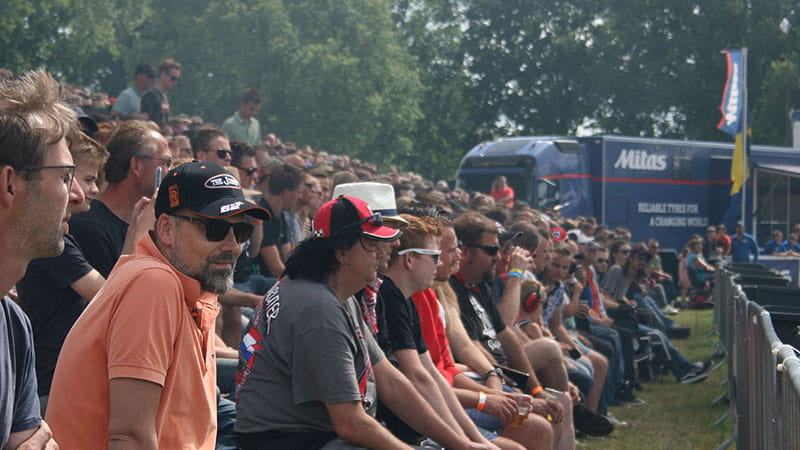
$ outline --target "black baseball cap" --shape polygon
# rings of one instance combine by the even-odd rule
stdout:
[[[155,206],[155,214],[157,219],[161,214],[169,214],[187,209],[203,217],[215,219],[231,217],[243,213],[258,219],[265,220],[270,218],[269,211],[245,199],[241,186],[237,178],[217,163],[206,161],[199,162],[195,161],[183,164],[169,171],[163,181],[159,189]]]

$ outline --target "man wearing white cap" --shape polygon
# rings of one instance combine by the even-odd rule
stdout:
[[[407,224],[406,220],[399,215],[397,211],[394,192],[392,185],[372,182],[359,182],[357,183],[348,183],[337,185],[334,190],[333,198],[343,195],[351,196],[365,201],[373,212],[381,215],[389,227],[393,224]],[[378,306],[380,302],[378,300],[379,292],[383,279],[376,277],[373,281],[369,282],[356,296],[359,302],[363,317],[373,335],[377,334],[382,312]],[[381,273],[387,270],[391,248],[398,246],[400,241],[396,240],[386,244],[380,244],[385,246],[382,257],[378,261],[378,272]]]

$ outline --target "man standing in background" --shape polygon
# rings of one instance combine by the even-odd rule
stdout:
[[[239,110],[230,117],[224,121],[221,127],[229,136],[231,140],[244,142],[252,146],[261,144],[261,133],[260,124],[256,116],[261,105],[262,99],[261,93],[255,89],[247,89],[241,97]]]
[[[112,108],[112,115],[126,119],[147,119],[141,112],[141,101],[144,94],[153,84],[157,76],[155,70],[151,64],[139,64],[136,68],[134,74],[134,84],[120,92]]]
[[[178,84],[181,74],[181,68],[180,64],[171,59],[165,59],[159,67],[159,71],[158,78],[154,85],[142,96],[141,103],[141,112],[146,114],[148,119],[162,126],[169,122],[170,110],[169,102],[166,93],[174,88]]]

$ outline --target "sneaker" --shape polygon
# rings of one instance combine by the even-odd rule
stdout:
[[[691,384],[701,382],[708,378],[708,373],[701,372],[705,367],[699,367],[695,364],[684,376],[680,378],[680,384]],[[698,364],[703,364],[702,362]]]
[[[662,309],[662,312],[667,315],[677,315],[680,311],[671,305],[668,305]]]
[[[642,405],[646,403],[637,397],[634,393],[632,386],[626,383],[624,383],[617,388],[614,396],[614,400],[623,405]]]
[[[701,361],[693,363],[693,367],[697,373],[703,374],[707,372],[711,367],[711,363],[707,361]]]
[[[615,428],[626,427],[629,425],[628,422],[623,421],[616,418],[611,412],[606,412],[608,413],[604,416],[613,424]]]
[[[691,333],[691,328],[682,326],[674,326],[666,329],[666,334],[668,338],[673,339],[685,339],[689,337]]]
[[[590,436],[604,436],[614,432],[614,425],[610,422],[608,418],[590,410],[582,404],[578,404],[573,409],[573,418],[576,432]]]
[[[635,396],[631,397],[633,398],[628,398],[623,400],[619,400],[619,401],[622,405],[635,406],[640,406],[645,404],[646,402],[643,400]]]

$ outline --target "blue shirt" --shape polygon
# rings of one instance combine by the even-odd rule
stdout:
[[[784,241],[780,243],[775,242],[773,239],[767,242],[764,248],[763,254],[767,255],[771,255],[777,252],[780,253],[786,252],[789,248],[788,241]]]
[[[1,297],[0,302],[0,449],[5,445],[11,433],[23,431],[38,427],[41,423],[40,408],[37,390],[32,332],[30,323],[20,307],[6,297]]]
[[[759,249],[757,244],[752,235],[745,233],[741,239],[735,234],[731,235],[731,257],[734,262],[751,262],[750,256],[753,256],[752,261],[758,261]]]

